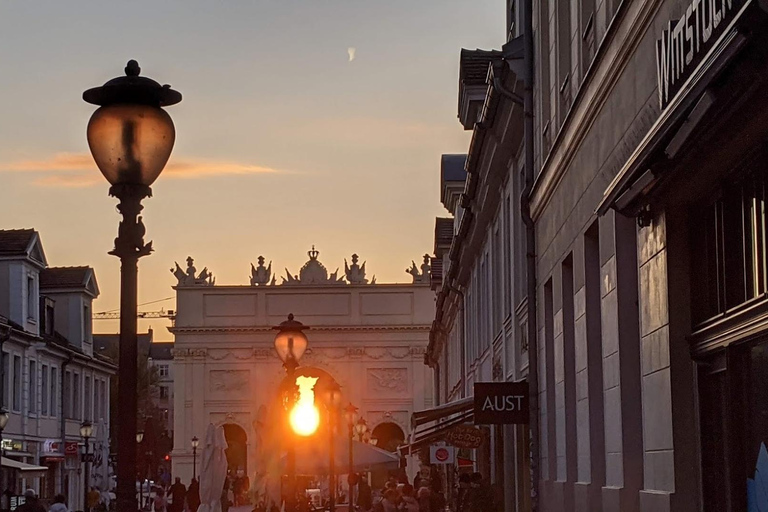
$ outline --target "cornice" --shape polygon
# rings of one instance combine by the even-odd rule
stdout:
[[[647,0],[640,2],[622,2],[617,14],[600,46],[597,56],[591,65],[573,103],[536,180],[531,195],[531,215],[534,220],[538,219],[551,198],[573,159],[580,149],[583,141],[648,29],[651,25],[652,19],[661,4],[661,0]]]
[[[311,326],[311,332],[414,332],[429,332],[431,325],[402,325],[398,326]],[[267,326],[221,326],[211,327],[198,326],[194,327],[168,327],[169,331],[174,334],[223,333],[274,333],[274,328]]]

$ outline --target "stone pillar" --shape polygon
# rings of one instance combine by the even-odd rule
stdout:
[[[699,475],[698,448],[696,432],[694,385],[693,379],[694,371],[685,336],[690,330],[690,315],[687,303],[689,256],[684,216],[659,213],[650,226],[641,229],[638,233],[638,251],[640,271],[640,281],[643,419],[644,443],[644,488],[640,494],[641,510],[657,512],[678,511],[694,511],[700,509],[698,487]]]

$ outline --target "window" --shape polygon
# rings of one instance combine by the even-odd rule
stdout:
[[[158,372],[160,377],[168,377],[169,375],[169,365],[165,364],[162,364],[158,366]]]
[[[746,176],[729,184],[714,201],[692,214],[691,218],[695,224],[691,230],[692,258],[691,265],[696,279],[692,280],[692,296],[698,299],[692,303],[694,325],[700,324],[764,294],[768,288],[768,263],[766,209],[766,172],[760,169],[753,171],[757,163],[754,158],[748,163]]]
[[[514,278],[511,256],[512,250],[512,242],[513,238],[512,233],[511,196],[507,196],[504,205],[503,241],[504,265],[504,271],[503,276],[504,282],[503,286],[504,290],[504,316],[511,314],[514,308],[512,301],[512,281]]]
[[[62,403],[64,417],[68,419],[73,419],[72,408],[72,375],[70,371],[65,371],[64,377]]]
[[[167,400],[169,397],[169,388],[166,386],[160,386],[159,390],[160,394],[160,399]]]
[[[29,404],[28,409],[30,414],[37,414],[37,385],[38,387],[37,378],[37,367],[35,361],[29,361]]]
[[[8,352],[3,352],[3,370],[4,380],[3,384],[4,388],[3,395],[3,405],[7,406],[10,405],[12,374],[11,376],[10,367],[11,356]]]
[[[54,331],[54,325],[55,313],[54,306],[47,304],[45,307],[45,333],[49,335],[53,335]]]
[[[37,308],[37,303],[35,295],[34,284],[34,277],[28,274],[27,279],[27,316],[29,320],[34,320],[36,316],[35,312]]]
[[[13,355],[13,384],[12,407],[14,411],[21,411],[21,379],[22,375],[21,362],[21,357],[17,355]]]
[[[100,394],[100,390],[102,383],[102,381],[98,379],[94,379],[93,399],[94,409],[94,419],[98,421],[102,419],[101,407],[101,403],[99,399]]]
[[[83,341],[87,343],[91,342],[91,338],[90,334],[91,328],[91,318],[90,309],[89,305],[85,304],[83,306],[83,316],[82,333],[82,337]]]
[[[494,338],[502,327],[502,316],[503,308],[502,303],[503,273],[502,264],[503,258],[502,254],[501,231],[501,227],[498,225],[494,232],[493,239],[492,277],[492,282],[490,283],[492,295],[493,323],[493,334]]]
[[[58,373],[57,368],[51,366],[50,373],[51,374],[50,381],[50,415],[55,418],[58,414]]]
[[[80,379],[80,374],[75,373],[73,379],[73,406],[72,415],[73,419],[81,419],[81,402]]]
[[[84,381],[84,405],[83,418],[86,420],[92,420],[93,418],[92,414],[91,391],[91,376],[85,376]]]
[[[49,387],[49,367],[46,365],[41,365],[41,407],[40,411],[41,415],[47,416],[49,413],[49,397],[50,395],[48,385]]]

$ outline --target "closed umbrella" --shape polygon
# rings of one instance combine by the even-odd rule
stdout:
[[[202,457],[200,476],[200,497],[201,503],[197,512],[221,512],[221,495],[226,477],[227,463],[225,452],[227,448],[223,427],[216,427],[209,423],[206,434]]]

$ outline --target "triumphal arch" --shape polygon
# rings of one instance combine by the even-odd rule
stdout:
[[[433,371],[423,363],[431,323],[434,316],[434,295],[429,288],[430,271],[427,257],[420,267],[414,263],[408,271],[410,284],[382,284],[366,276],[365,261],[361,264],[357,255],[344,262],[344,272],[329,272],[319,259],[319,252],[312,248],[307,262],[297,274],[276,275],[262,256],[250,269],[250,283],[242,285],[218,285],[206,267],[199,274],[192,258],[172,270],[178,281],[176,318],[171,330],[175,336],[174,363],[174,449],[172,455],[173,474],[188,483],[193,473],[192,437],[204,438],[208,424],[223,425],[229,445],[228,458],[231,470],[248,475],[253,483],[262,478],[265,445],[262,434],[265,408],[274,403],[285,373],[273,347],[276,326],[290,314],[312,328],[306,332],[310,345],[299,364],[329,373],[341,386],[344,405],[350,402],[358,408],[380,448],[393,449],[410,434],[409,419],[412,412],[432,406]],[[196,458],[199,474],[202,443]]]

